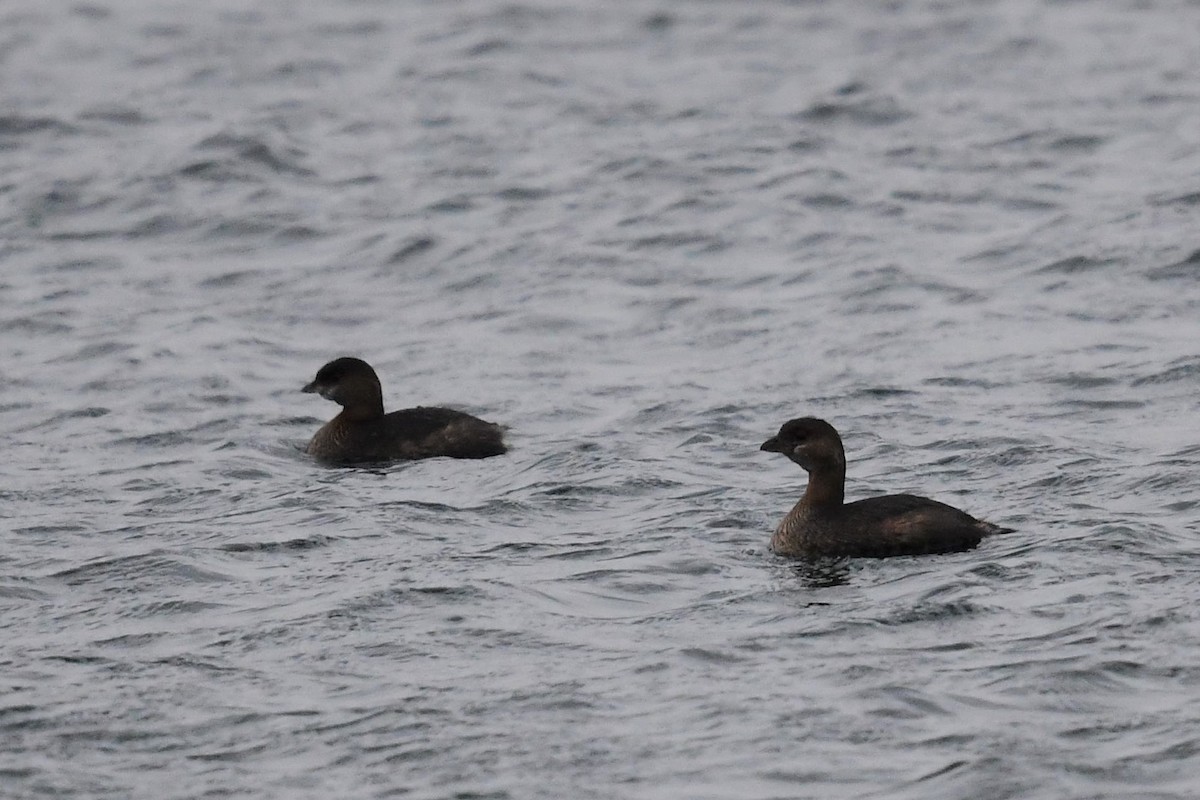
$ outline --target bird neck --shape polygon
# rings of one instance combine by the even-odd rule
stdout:
[[[809,471],[809,479],[801,502],[806,506],[812,508],[833,508],[840,507],[844,502],[845,467],[826,466]]]

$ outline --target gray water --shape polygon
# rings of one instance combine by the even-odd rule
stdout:
[[[196,2],[6,0],[0,7],[0,526],[0,796],[7,798],[1192,798],[1200,771],[1200,386],[1200,4],[1193,2],[558,2],[285,0]],[[1017,530],[964,554],[801,566],[769,554],[768,534],[805,485],[801,469],[757,448],[788,417],[822,415],[843,431],[850,463],[847,496],[918,491]],[[378,367],[388,408],[446,403],[507,425],[511,454],[478,462],[436,459],[377,469],[325,469],[301,451],[335,406],[298,390],[326,359],[357,354]]]

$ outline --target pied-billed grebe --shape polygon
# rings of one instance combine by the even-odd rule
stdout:
[[[762,444],[760,450],[782,453],[810,473],[807,488],[802,498],[784,518],[771,538],[771,549],[779,555],[798,557],[880,557],[951,552],[974,548],[984,536],[1012,530],[976,519],[960,510],[927,498],[907,494],[882,496],[844,504],[846,462],[841,437],[829,423],[812,417],[787,421],[776,435]]]
[[[343,356],[324,365],[313,380],[301,390],[319,395],[343,406],[343,410],[316,433],[305,451],[323,461],[340,464],[367,463],[444,456],[459,458],[482,458],[506,453],[501,427],[457,410],[434,407],[419,407],[384,413],[381,386],[374,369],[362,359]]]

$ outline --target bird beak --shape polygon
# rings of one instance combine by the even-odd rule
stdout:
[[[313,381],[304,386],[301,390],[304,393],[316,393],[320,391],[316,385],[316,381]]]
[[[761,445],[760,450],[770,452],[783,452],[783,448],[778,439],[778,437],[772,437],[766,441]]]

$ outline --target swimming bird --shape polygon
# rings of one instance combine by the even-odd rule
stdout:
[[[306,452],[322,461],[338,464],[372,463],[443,456],[458,458],[484,458],[506,453],[501,427],[458,410],[436,407],[417,407],[384,413],[381,385],[376,372],[366,361],[352,357],[342,357],[325,364],[301,391],[317,394],[342,406],[342,412],[319,429],[307,446]]]
[[[771,549],[779,555],[799,557],[881,557],[952,552],[975,548],[984,536],[1012,531],[975,518],[956,508],[928,498],[906,494],[882,496],[844,503],[846,463],[842,440],[832,425],[821,419],[806,417],[784,422],[777,435],[762,443],[760,450],[783,454],[810,473],[805,493],[778,526],[771,539]]]

